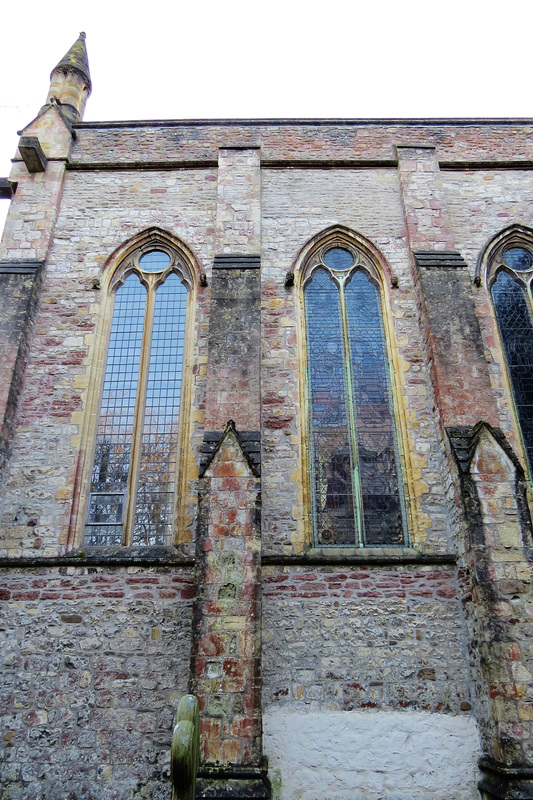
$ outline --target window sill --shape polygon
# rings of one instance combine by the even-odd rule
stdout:
[[[48,557],[21,557],[0,559],[0,567],[12,567],[15,563],[17,566],[34,567],[47,566],[54,567],[131,566],[194,566],[194,559],[181,553],[174,547],[138,547],[134,548],[110,546],[108,547],[85,547],[70,552],[64,555]]]
[[[327,548],[311,548],[302,554],[262,554],[262,564],[267,565],[295,564],[306,565],[377,564],[381,565],[398,564],[455,564],[458,556],[454,553],[435,553],[421,552],[411,547],[395,546],[374,548],[347,548],[343,547]]]

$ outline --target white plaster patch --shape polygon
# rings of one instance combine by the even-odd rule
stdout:
[[[421,712],[367,711],[304,713],[292,713],[286,710],[275,710],[264,713],[264,750],[269,760],[269,774],[273,784],[273,800],[397,800],[473,800],[479,796],[476,786],[478,778],[477,762],[480,752],[478,729],[473,718]]]

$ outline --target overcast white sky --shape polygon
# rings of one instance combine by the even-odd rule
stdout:
[[[85,120],[270,117],[533,117],[533,95],[531,90],[533,2],[514,0],[498,3],[488,0],[395,0],[352,1],[272,0],[257,4],[247,0],[199,0],[179,3],[174,0],[121,3],[103,0],[65,2],[28,0],[19,4],[12,1],[1,11],[2,33],[0,52],[0,177],[8,176],[17,141],[16,131],[31,121],[46,98],[51,71],[83,29],[86,33],[93,88],[85,116]],[[9,203],[0,200],[0,229]]]

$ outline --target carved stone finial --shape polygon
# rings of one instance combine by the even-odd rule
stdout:
[[[92,87],[87,53],[85,40],[86,36],[85,32],[80,32],[79,37],[69,50],[59,62],[52,71],[51,77],[56,70],[72,70],[79,73],[85,80],[89,89]]]

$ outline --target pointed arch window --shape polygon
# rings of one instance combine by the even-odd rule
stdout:
[[[489,283],[514,399],[515,406],[530,470],[533,469],[533,274],[533,244],[511,236],[493,255],[489,269]]]
[[[171,248],[159,249],[144,248],[139,250],[123,263],[111,282],[114,303],[91,477],[85,538],[85,545],[116,545],[151,546],[171,543],[174,513],[188,290],[192,284],[187,266]]]
[[[361,252],[342,243],[342,246],[325,246],[307,263],[303,278],[308,360],[310,464],[316,546],[366,546],[403,545],[405,541],[405,514],[390,372],[382,311],[379,275],[373,263]]]

